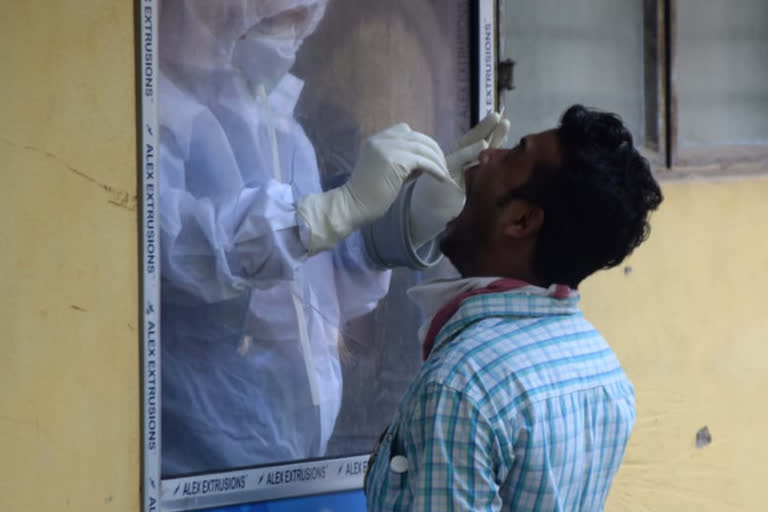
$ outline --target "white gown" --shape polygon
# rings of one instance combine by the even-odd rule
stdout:
[[[337,347],[340,326],[351,318],[370,312],[389,287],[390,272],[377,269],[367,258],[360,233],[354,233],[333,250],[307,258],[294,206],[296,198],[321,190],[314,150],[292,113],[303,83],[293,75],[285,75],[267,98],[247,88],[241,76],[232,70],[211,73],[192,95],[160,74],[160,190],[162,273],[162,471],[164,476],[323,456],[340,407],[342,381]],[[311,357],[306,359],[302,341],[310,347]]]

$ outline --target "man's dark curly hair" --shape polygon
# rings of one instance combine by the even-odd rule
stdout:
[[[648,161],[634,148],[632,136],[617,115],[575,105],[565,111],[557,130],[564,163],[560,169],[536,169],[533,185],[544,211],[544,220],[535,248],[533,271],[537,278],[547,284],[565,284],[575,288],[585,278],[598,270],[615,267],[649,236],[648,214],[659,206],[663,198],[660,188],[653,176]]]

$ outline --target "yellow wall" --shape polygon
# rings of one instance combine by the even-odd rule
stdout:
[[[139,510],[139,402],[138,287],[133,39],[133,5],[128,0],[30,0],[2,2],[0,21],[0,166],[4,183],[0,186],[0,385],[0,511],[55,511]]]
[[[741,182],[664,184],[665,202],[653,220],[652,237],[621,267],[592,277],[584,286],[585,312],[613,345],[635,385],[638,404],[638,419],[631,443],[609,501],[607,511],[768,511],[768,442],[768,298],[768,179]],[[706,425],[711,433],[712,444],[696,449],[696,432]]]
[[[0,21],[0,61],[4,70],[0,86],[0,160],[5,180],[0,190],[0,322],[4,326],[0,367],[0,510],[139,510],[139,369],[136,183],[132,2],[121,0],[21,1],[5,3]],[[652,239],[622,267],[592,278],[584,288],[586,313],[613,343],[637,388],[639,418],[631,445],[609,502],[608,511],[764,511],[768,503],[768,445],[763,441],[768,433],[768,315],[764,312],[768,287],[768,179],[739,182],[665,184],[666,201],[655,219]],[[713,435],[711,446],[695,448],[695,432],[706,424]]]

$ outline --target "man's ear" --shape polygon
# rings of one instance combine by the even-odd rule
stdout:
[[[504,236],[516,239],[521,239],[536,236],[542,227],[544,218],[544,211],[536,204],[526,201],[521,201],[504,211],[502,218],[502,226]]]

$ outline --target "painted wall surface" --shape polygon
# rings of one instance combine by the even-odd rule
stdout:
[[[139,366],[135,127],[132,2],[121,0],[6,1],[0,21],[0,60],[3,64],[0,110],[0,160],[5,180],[0,194],[0,318],[3,328],[0,370],[0,510],[136,511],[139,506]],[[666,201],[655,218],[652,238],[622,267],[593,277],[583,289],[586,313],[611,341],[636,385],[639,417],[631,444],[608,504],[608,511],[763,511],[768,500],[767,402],[768,318],[764,294],[768,287],[768,179],[741,182],[665,184]],[[706,425],[712,435],[711,445],[696,448],[696,432]]]
[[[3,1],[0,19],[0,121],[0,164],[3,180],[0,196],[0,351],[0,511],[137,511],[139,506],[139,384],[137,224],[133,4],[124,0]]]
[[[768,179],[737,182],[664,184],[665,201],[653,221],[652,237],[622,267],[590,277],[583,289],[585,313],[603,333],[617,352],[635,386],[639,416],[624,462],[609,498],[607,511],[765,511],[768,503],[768,441],[768,321],[766,292],[768,277]],[[696,432],[706,426],[711,434],[711,445],[696,448]]]

